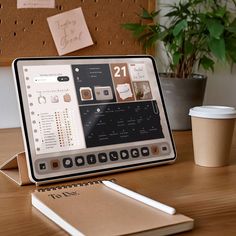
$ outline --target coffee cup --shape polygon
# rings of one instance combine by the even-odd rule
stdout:
[[[231,107],[219,106],[198,106],[190,109],[189,115],[191,116],[192,128],[193,143],[194,153],[194,160],[197,165],[208,167],[217,167],[224,166],[229,164],[231,147],[233,135],[236,116],[236,112],[235,108]]]

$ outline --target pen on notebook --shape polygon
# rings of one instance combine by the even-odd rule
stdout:
[[[172,215],[176,213],[176,210],[173,208],[157,201],[151,199],[142,195],[132,191],[128,189],[118,185],[110,181],[105,181],[106,180],[102,181],[102,183],[109,188],[110,188],[120,193],[130,197],[134,199],[150,206],[155,208]]]

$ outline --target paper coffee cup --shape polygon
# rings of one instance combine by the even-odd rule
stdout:
[[[194,159],[196,164],[201,166],[212,167],[217,167],[224,166],[229,164],[230,153],[233,135],[236,115],[236,111],[234,107],[214,106],[202,106],[200,107],[195,107],[190,109],[189,115],[191,116],[192,128],[193,141],[194,153]]]

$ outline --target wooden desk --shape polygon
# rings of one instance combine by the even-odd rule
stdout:
[[[236,235],[236,138],[234,141],[232,152],[231,165],[219,168],[207,168],[196,166],[193,161],[192,139],[191,132],[176,132],[174,136],[176,143],[178,154],[178,159],[175,164],[162,166],[106,176],[108,178],[115,178],[120,184],[145,195],[175,207],[178,211],[195,219],[195,227],[193,231],[187,232],[180,235]],[[7,178],[2,174],[0,174],[0,235],[35,235],[66,235],[66,233],[31,206],[31,200],[30,193],[36,189],[34,185],[20,187]],[[19,129],[9,129],[7,130],[0,130],[0,163],[18,151],[23,149],[21,134]]]

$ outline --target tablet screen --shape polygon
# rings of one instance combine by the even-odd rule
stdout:
[[[175,152],[171,135],[168,124],[160,90],[160,86],[156,69],[154,59],[148,56],[121,56],[119,57],[89,57],[29,58],[17,59],[14,63],[14,69],[21,108],[26,151],[31,177],[34,181],[49,180],[55,178],[63,178],[80,175],[84,175],[161,163],[174,160]]]

